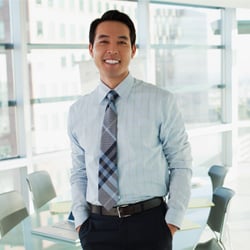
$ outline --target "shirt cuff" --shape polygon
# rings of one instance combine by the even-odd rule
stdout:
[[[184,218],[184,215],[182,211],[178,211],[174,209],[168,209],[168,210],[165,217],[166,223],[171,224],[175,226],[179,229],[180,229]]]

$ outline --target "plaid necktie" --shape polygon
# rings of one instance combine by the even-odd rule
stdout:
[[[100,203],[108,210],[109,210],[116,205],[118,198],[118,186],[117,153],[117,114],[115,104],[116,99],[119,95],[112,89],[107,95],[108,102],[105,113],[104,118],[102,130],[101,141],[101,155],[99,161],[99,173],[98,194],[98,198]]]

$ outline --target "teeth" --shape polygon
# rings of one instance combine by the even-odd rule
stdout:
[[[120,62],[118,60],[114,60],[108,59],[110,60],[105,60],[105,62],[111,64],[116,64]]]

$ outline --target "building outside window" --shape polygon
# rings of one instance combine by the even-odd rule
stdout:
[[[237,44],[237,55],[236,59],[237,63],[237,72],[239,84],[238,91],[238,117],[240,122],[239,125],[239,160],[242,162],[249,162],[250,158],[249,156],[250,146],[250,82],[249,71],[248,67],[250,62],[250,50],[248,49],[250,41],[250,11],[243,9],[238,9],[236,13],[238,27]]]

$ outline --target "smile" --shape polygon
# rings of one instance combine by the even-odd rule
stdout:
[[[103,61],[106,63],[111,64],[112,64],[112,65],[120,63],[120,60],[107,59]]]

